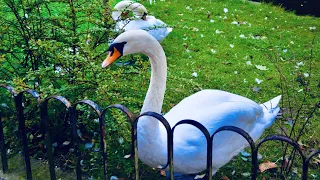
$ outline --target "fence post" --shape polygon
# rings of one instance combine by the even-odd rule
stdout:
[[[45,127],[44,134],[41,135],[45,136],[45,138],[47,147],[47,151],[49,167],[50,175],[51,180],[56,180],[56,176],[54,166],[53,160],[52,145],[52,140],[51,124],[48,120],[48,99],[45,99],[40,105],[40,114],[41,122],[44,123]]]
[[[72,125],[72,136],[73,146],[75,151],[76,157],[77,155],[76,166],[76,178],[77,180],[81,180],[82,178],[81,169],[80,160],[79,156],[80,156],[78,145],[77,129],[76,125],[77,121],[77,117],[76,104],[72,106],[69,111]]]
[[[1,116],[2,116],[1,111],[0,114],[0,141],[1,157],[2,165],[3,173],[6,173],[8,169],[8,163],[7,161],[6,150],[4,137],[3,126]]]
[[[25,121],[23,112],[22,99],[23,93],[20,93],[14,97],[15,104],[16,106],[18,122],[19,122],[19,130],[23,145],[23,150],[25,162],[27,178],[27,180],[32,180],[32,176],[31,169],[30,159],[28,151],[28,142],[26,134],[25,123]]]

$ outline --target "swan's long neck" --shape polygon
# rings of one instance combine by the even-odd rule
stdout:
[[[155,40],[151,42],[148,42],[148,48],[144,49],[142,53],[146,54],[149,57],[151,65],[151,77],[149,86],[144,102],[143,106],[141,110],[141,113],[149,111],[158,112],[156,113],[161,113],[162,106],[166,87],[167,66],[165,53],[164,52],[160,44]],[[153,129],[154,128],[158,128],[158,122],[154,120],[148,119],[149,120],[143,122],[143,125],[145,125],[149,128]]]

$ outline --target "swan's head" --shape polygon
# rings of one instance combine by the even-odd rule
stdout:
[[[102,62],[101,67],[104,68],[111,64],[122,56],[138,53],[144,53],[146,54],[151,47],[157,45],[155,44],[159,44],[157,40],[151,35],[147,32],[143,30],[129,30],[119,35],[113,42],[109,47],[108,50],[109,53],[106,59]]]

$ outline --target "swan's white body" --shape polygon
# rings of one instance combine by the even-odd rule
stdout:
[[[278,105],[281,95],[265,103],[260,105],[249,99],[238,95],[219,90],[203,90],[184,99],[174,107],[164,116],[168,121],[172,127],[179,121],[185,119],[193,119],[201,123],[207,128],[211,135],[220,127],[229,125],[241,128],[250,134],[255,141],[260,137],[264,130],[272,124],[276,117],[279,110]],[[151,78],[149,88],[142,108],[141,113],[149,111],[160,113],[162,107],[166,85],[167,68],[165,55],[161,46],[154,38],[144,31],[138,30],[123,33],[115,39],[114,43],[126,42],[123,48],[123,55],[140,52],[149,56],[151,64]],[[174,135],[174,171],[179,173],[188,174],[198,173],[206,169],[206,142],[204,137],[201,132],[191,125],[181,125],[176,128]],[[145,163],[153,167],[167,164],[167,136],[164,127],[156,120],[151,117],[142,117],[138,124],[138,146],[139,158]],[[248,143],[241,136],[234,133],[225,131],[217,134],[214,139],[213,148],[213,174],[221,167],[231,160],[231,158],[239,153]],[[102,63],[102,67],[109,65],[108,58]]]
[[[145,16],[145,20],[143,19],[142,18],[144,14],[148,14],[146,8],[142,5],[138,3],[130,1],[120,1],[114,8],[114,10],[112,14],[112,18],[117,21],[115,30],[120,31],[136,30],[140,29],[145,30],[160,42],[172,31],[172,28],[168,27],[165,23],[158,19],[157,19],[153,16]],[[135,17],[132,19],[128,19],[122,20],[120,19],[121,13],[126,10],[128,10],[132,11]]]

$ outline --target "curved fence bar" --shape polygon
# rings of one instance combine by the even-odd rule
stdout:
[[[104,140],[105,141],[100,141],[100,144],[102,151],[104,169],[104,173],[105,179],[107,176],[107,151],[106,134],[106,130],[105,121],[104,123],[105,116],[108,110],[113,108],[118,109],[123,112],[126,116],[130,124],[132,124],[134,121],[134,114],[130,112],[130,110],[124,106],[120,104],[109,105],[106,109],[105,108],[102,112],[101,118],[99,118],[100,128],[100,138]],[[132,146],[132,152],[134,152],[134,148]],[[136,159],[137,161],[138,163],[138,159]],[[132,133],[133,135],[133,132]]]
[[[43,135],[45,135],[46,142],[47,148],[47,154],[49,166],[50,176],[51,180],[56,180],[56,176],[55,171],[53,159],[52,146],[52,132],[53,122],[51,121],[49,121],[48,114],[48,103],[50,99],[59,101],[67,108],[67,112],[71,105],[71,104],[65,97],[61,96],[50,96],[43,100],[40,104],[40,118],[42,123],[44,123],[45,127],[45,129]]]
[[[301,157],[303,162],[303,167],[302,165],[303,170],[302,177],[303,180],[307,179],[307,174],[306,169],[304,169],[306,162],[306,158],[301,149],[299,145],[291,139],[285,136],[279,135],[272,135],[263,139],[257,144],[256,148],[256,152],[258,152],[258,150],[261,145],[262,144],[268,141],[273,141],[278,140],[276,141],[286,142],[292,146],[296,151],[297,149]]]
[[[77,157],[76,168],[76,172],[77,180],[82,180],[81,167],[80,160],[81,162],[81,157],[79,149],[79,145],[77,135],[77,111],[76,109],[77,105],[81,104],[85,104],[90,106],[97,114],[99,119],[99,122],[101,122],[101,118],[102,112],[101,108],[94,102],[90,100],[83,100],[76,102],[70,109],[70,114],[72,126],[73,146],[74,144],[75,152]],[[104,139],[100,139],[100,141],[105,141]],[[106,179],[106,177],[103,178]]]
[[[133,146],[135,150],[134,152],[135,158],[135,165],[137,166],[136,173],[138,173],[138,159],[137,140],[137,125],[140,117],[147,116],[153,117],[159,121],[163,124],[167,132],[167,145],[168,157],[167,164],[161,169],[164,169],[169,166],[170,168],[170,176],[171,180],[173,180],[174,176],[172,175],[174,174],[173,167],[173,133],[171,129],[170,125],[168,122],[162,115],[155,112],[144,112],[137,117],[132,125],[133,132],[136,132],[132,135],[133,137],[132,138]],[[136,180],[140,179],[139,178],[139,174],[136,174]]]
[[[120,104],[114,104],[107,107],[107,108],[102,111],[102,117],[104,117],[106,113],[107,110],[113,108],[121,110],[126,116],[128,119],[130,123],[134,123],[135,117],[135,115],[126,107]]]
[[[318,150],[315,150],[312,152],[311,153],[309,156],[310,157],[307,157],[306,161],[303,165],[303,169],[304,175],[303,173],[303,178],[307,179],[308,175],[308,168],[309,168],[308,166],[312,158],[319,154],[320,154],[320,149],[316,149]]]
[[[2,87],[6,89],[10,92],[12,96],[16,96],[14,95],[18,94],[14,89],[13,87],[5,84],[1,84],[0,87],[1,88]]]
[[[0,147],[1,153],[2,169],[4,173],[6,173],[8,169],[8,168],[7,151],[5,143],[4,133],[3,128],[2,119],[1,110],[0,113]],[[13,88],[13,87],[3,84],[2,85],[1,83],[0,88],[4,88],[11,93],[12,96],[14,97],[17,93]]]
[[[206,178],[204,179],[212,180],[212,141],[210,135],[210,134],[206,128],[200,123],[194,120],[186,119],[187,120],[182,120],[177,123],[172,129],[173,137],[174,135],[174,131],[176,127],[182,124],[188,124],[194,126],[200,130],[204,135],[206,139],[207,143],[207,161],[206,174]]]
[[[251,149],[252,157],[251,177],[252,180],[255,180],[257,176],[257,168],[258,170],[257,161],[257,151],[255,151],[255,144],[253,140],[249,134],[247,132],[240,128],[233,126],[225,126],[218,128],[213,134],[211,137],[212,144],[213,144],[213,140],[215,135],[219,132],[224,131],[232,131],[242,136],[249,144]]]
[[[29,89],[27,90],[25,90],[19,93],[14,97],[17,113],[17,119],[18,117],[20,135],[22,139],[23,147],[23,151],[25,159],[25,163],[27,176],[27,180],[31,180],[32,179],[32,175],[31,168],[30,159],[28,151],[28,140],[26,134],[25,122],[25,118],[23,112],[24,108],[22,102],[24,92],[25,93],[27,93],[33,96],[37,101],[39,103],[40,98],[39,93],[38,94],[35,90]]]

